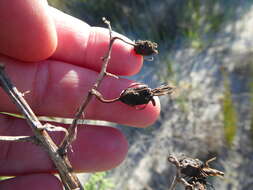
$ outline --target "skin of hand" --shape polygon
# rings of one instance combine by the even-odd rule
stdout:
[[[109,33],[107,29],[96,27],[92,27],[83,22],[49,6],[45,0],[0,0],[0,63],[6,64],[6,72],[14,84],[21,92],[30,91],[24,97],[37,115],[71,118],[85,95],[92,86],[98,76],[102,63],[101,57],[103,57],[108,48],[109,38]],[[62,189],[61,182],[51,174],[56,171],[46,152],[39,147],[30,143],[20,143],[0,142],[0,176],[17,176],[0,182],[0,189],[7,190],[17,189],[38,190],[45,188],[55,190]],[[77,140],[73,144],[73,152],[69,156],[74,169],[78,172],[91,172],[107,170],[115,167],[123,161],[127,153],[128,147],[127,141],[122,133],[116,128],[90,125],[79,127]],[[119,102],[109,104],[105,104],[93,99],[88,108],[86,118],[96,120],[104,120],[137,127],[146,127],[154,123],[158,116],[160,111],[159,101],[157,99],[155,108],[150,102],[145,109],[140,111]],[[128,76],[137,74],[142,66],[143,58],[135,54],[132,46],[120,41],[116,41],[113,46],[111,59],[107,70],[115,75]],[[33,135],[31,130],[24,120],[0,114],[0,135],[5,136]],[[133,81],[121,78],[117,79],[110,77],[105,77],[99,90],[107,98],[116,98],[122,90],[128,87]],[[2,90],[0,90],[0,112],[17,112],[15,107]],[[63,135],[57,132],[52,134],[52,138],[59,143]],[[112,33],[127,40],[123,35]],[[55,124],[67,127],[67,125]]]

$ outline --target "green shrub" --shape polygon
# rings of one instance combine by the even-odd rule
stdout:
[[[85,182],[84,189],[87,190],[106,190],[113,189],[114,185],[111,181],[110,179],[106,178],[106,172],[100,172],[92,174],[86,183]]]

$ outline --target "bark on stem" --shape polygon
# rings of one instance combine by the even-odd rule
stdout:
[[[4,65],[0,64],[0,85],[7,94],[11,100],[17,107],[19,111],[23,114],[28,124],[31,128],[36,138],[39,143],[46,151],[56,167],[58,171],[61,178],[63,184],[66,190],[83,190],[83,188],[75,173],[74,173],[71,165],[66,155],[64,158],[58,153],[58,148],[51,138],[47,132],[45,127],[43,125],[38,119],[26,101],[23,97],[22,93],[18,91],[18,89],[12,84],[10,80],[7,76],[4,70]]]

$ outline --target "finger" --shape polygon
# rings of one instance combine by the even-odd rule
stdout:
[[[50,56],[54,51],[56,47],[57,41],[57,37],[55,27],[52,18],[50,18],[48,11],[48,6],[45,0],[40,1],[22,0],[23,1],[17,0],[0,0],[0,53],[18,59],[26,61],[36,61],[44,59]]]
[[[21,92],[29,91],[29,93],[24,96],[36,114],[41,115],[63,117],[72,117],[88,92],[91,88],[98,76],[96,72],[80,67],[60,62],[52,61],[46,61],[31,65],[21,64],[6,58],[0,58],[0,62],[7,63],[6,70],[13,82]],[[106,104],[93,99],[89,105],[87,111],[86,118],[89,119],[105,120],[122,124],[143,127],[150,125],[155,122],[160,113],[159,101],[154,107],[150,102],[144,110],[137,110],[133,107],[124,104],[120,102]],[[126,88],[133,82],[125,79],[117,79],[110,77],[106,77],[103,81],[100,90],[104,97],[108,99],[118,97],[123,89]],[[12,112],[16,112],[16,107],[2,91],[0,91],[0,103],[1,111]]]
[[[59,180],[55,176],[47,174],[34,174],[32,175],[20,176],[5,180],[1,181],[0,182],[0,189],[5,190],[16,190],[14,189],[23,190],[45,190],[43,189],[52,190],[61,190],[63,189],[61,184]]]
[[[105,55],[108,49],[109,41],[109,33],[108,29],[106,29],[95,27],[91,27],[87,24],[77,19],[52,8],[52,12],[54,19],[57,31],[58,41],[58,45],[56,50],[52,57],[52,59],[60,60],[81,66],[89,68],[93,70],[100,71],[102,62],[101,58]],[[108,71],[115,74],[120,75],[132,75],[138,73],[142,65],[142,56],[136,55],[133,50],[133,46],[127,44],[121,41],[116,40],[113,46],[111,58],[110,63],[108,67]],[[118,36],[128,41],[130,41],[129,39],[116,33],[113,33],[113,36]]]
[[[78,129],[78,134],[77,139],[73,144],[73,154],[69,151],[71,163],[75,171],[90,172],[101,171],[111,169],[119,165],[124,159],[126,155],[128,147],[126,139],[118,129],[109,127],[99,126],[81,126]],[[55,168],[44,149],[36,145],[29,143],[20,143],[0,142],[0,150],[1,148],[0,157],[0,175],[19,175],[33,173],[56,172]],[[24,135],[32,135],[30,129],[24,120],[18,119],[14,119],[9,116],[1,116],[0,125],[0,134],[4,136],[13,135],[11,136]],[[56,133],[50,134],[55,141],[59,143],[62,138],[63,134],[55,132]],[[61,124],[54,123],[59,126]]]

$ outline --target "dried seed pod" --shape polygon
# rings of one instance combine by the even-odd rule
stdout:
[[[224,176],[224,173],[220,171],[209,167],[208,163],[216,159],[214,158],[213,158],[205,162],[205,163],[199,160],[200,159],[186,158],[182,158],[184,159],[180,159],[179,161],[182,167],[181,166],[181,170],[182,174],[184,174],[189,177],[202,178],[204,178],[210,176]]]
[[[129,87],[122,92],[119,98],[120,101],[131,106],[135,106],[140,105],[147,104],[151,101],[154,106],[155,106],[155,103],[154,96],[159,96],[163,95],[170,94],[172,93],[174,88],[168,85],[163,85],[157,88],[152,89],[147,86],[148,85],[140,84],[139,85],[137,84],[136,84]],[[136,87],[132,87],[135,86],[138,86]]]
[[[182,176],[179,176],[181,180],[181,177],[186,181],[188,185],[185,189],[194,190],[192,189],[202,190],[206,190],[208,185],[209,186],[214,187],[209,183],[207,181],[207,177],[212,176],[224,176],[224,173],[218,170],[209,167],[209,162],[210,162],[216,159],[214,158],[213,158],[205,162],[203,162],[199,159],[195,159],[183,156],[183,157],[178,159],[174,156],[169,156],[168,161],[174,164],[177,168],[177,169]]]
[[[201,174],[201,170],[204,166],[204,163],[198,159],[187,158],[183,158],[179,160],[179,162],[181,166],[181,173],[187,176],[194,177],[192,176],[197,177],[201,177],[202,173]]]
[[[143,40],[139,40],[135,42],[134,49],[136,53],[144,56],[149,56],[154,54],[158,54],[158,52],[157,47],[158,47],[157,43],[146,40],[142,41]]]
[[[145,84],[144,86],[134,87],[136,88],[131,88],[131,87],[124,90],[121,94],[119,100],[122,102],[131,106],[133,106],[147,104],[151,101],[153,100],[153,94],[150,88],[148,88]]]

